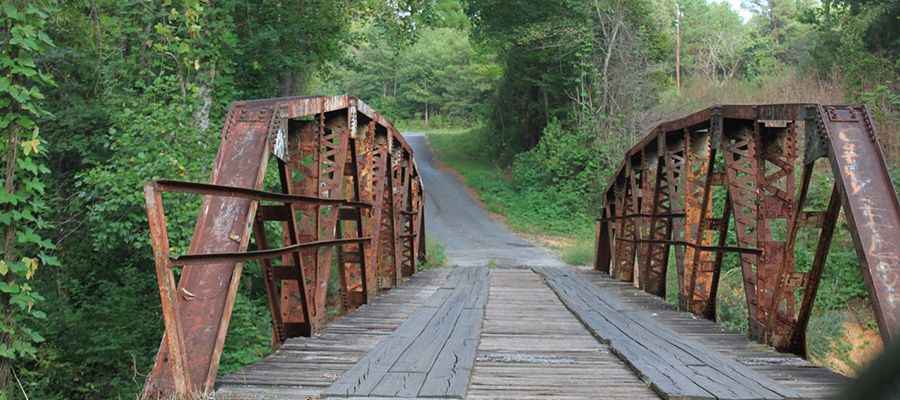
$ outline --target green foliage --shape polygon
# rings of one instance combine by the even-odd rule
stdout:
[[[411,43],[395,40],[379,25],[372,23],[362,26],[356,34],[364,39],[351,48],[330,78],[327,89],[334,94],[348,92],[365,99],[380,111],[396,120],[422,121],[423,126],[438,127],[457,125],[472,125],[486,112],[484,106],[501,71],[494,62],[492,54],[475,48],[469,41],[467,20],[458,1],[454,0],[436,1],[434,18],[417,31],[416,39]]]
[[[426,20],[431,5],[419,0],[384,1],[242,1],[176,0],[133,2],[75,0],[61,3],[34,33],[58,44],[30,57],[31,68],[53,74],[59,87],[46,92],[45,105],[55,118],[43,114],[31,116],[49,145],[36,141],[40,155],[50,161],[46,187],[30,185],[48,193],[22,200],[47,208],[22,215],[27,218],[43,214],[57,225],[53,231],[45,225],[33,229],[60,247],[59,258],[67,268],[34,277],[33,287],[46,294],[47,309],[55,310],[40,330],[47,341],[37,349],[36,358],[17,367],[29,397],[45,399],[133,399],[149,373],[160,342],[159,296],[148,239],[141,186],[148,180],[160,178],[206,181],[218,146],[218,131],[228,103],[243,98],[301,94],[311,86],[309,80],[355,40],[350,27],[373,23],[399,42],[414,34],[416,22]],[[270,345],[269,316],[257,265],[246,266],[221,366],[223,372],[232,371],[267,354]],[[196,196],[166,194],[165,201],[173,253],[184,253],[191,237],[200,199]],[[32,143],[32,126],[20,131],[25,142]],[[15,49],[3,43],[3,55]],[[37,241],[34,236],[25,234],[22,240]],[[47,255],[44,264],[58,262]],[[0,80],[0,92],[7,87]]]
[[[852,349],[852,345],[843,340],[843,326],[845,319],[844,313],[831,312],[833,313],[818,313],[812,317],[809,324],[808,331],[814,334],[808,335],[807,352],[811,358],[822,360],[830,357],[834,353],[845,362],[852,364],[847,356]]]
[[[735,332],[747,332],[748,326],[748,322],[747,318],[748,314],[741,270],[735,261],[734,257],[730,257],[729,262],[725,263],[728,267],[722,267],[728,269],[721,274],[716,302],[717,302],[716,317],[717,322],[729,330]]]
[[[246,286],[237,296],[222,357],[220,367],[220,374],[232,373],[244,366],[257,362],[270,353],[271,349],[270,345],[272,336],[272,330],[269,318],[269,310],[266,304],[265,296],[255,293]]]
[[[346,27],[351,24],[350,1],[317,0],[306,2],[291,1],[293,7],[281,2],[234,2],[235,11],[240,17],[234,32],[240,40],[241,57],[236,60],[241,76],[255,83],[246,93],[253,98],[270,97],[275,93],[285,96],[301,94],[309,85],[312,73],[316,72],[321,65],[340,54],[342,44],[349,39],[349,32]]]
[[[37,360],[26,367],[23,379],[30,397],[46,399],[79,399],[98,398],[97,394],[102,392],[104,398],[132,399],[143,383],[151,365],[151,357],[160,343],[159,334],[163,328],[155,279],[147,273],[145,265],[138,267],[122,264],[110,272],[93,268],[99,265],[107,265],[101,258],[85,257],[67,257],[65,265],[70,275],[58,274],[68,278],[59,280],[56,290],[48,291],[47,303],[53,305],[53,312],[43,327],[48,340],[40,349]],[[73,252],[81,249],[71,248]]]
[[[645,0],[624,2],[604,0],[543,2],[538,7],[529,1],[475,0],[468,2],[467,12],[473,20],[475,36],[485,45],[497,50],[505,70],[491,103],[489,126],[491,149],[504,164],[510,163],[517,153],[528,150],[538,144],[545,127],[554,118],[566,125],[579,125],[581,129],[589,128],[597,137],[621,135],[621,130],[634,129],[634,119],[650,95],[653,85],[664,78],[650,65],[662,59],[667,47],[665,36],[654,22],[654,2]]]
[[[599,178],[608,174],[608,171],[602,171],[597,149],[593,146],[593,139],[590,134],[580,130],[566,131],[557,120],[551,119],[543,131],[540,142],[532,149],[516,156],[512,165],[513,182],[520,191],[538,190],[557,194],[556,204],[565,211],[576,212],[583,210],[597,198]]]
[[[59,260],[53,255],[56,247],[44,234],[52,227],[44,218],[48,208],[46,182],[49,169],[42,163],[47,149],[35,120],[50,115],[44,106],[42,90],[54,84],[52,78],[36,63],[36,59],[55,44],[45,31],[53,4],[18,2],[0,4],[0,111],[0,128],[4,143],[0,145],[0,151],[3,155],[3,188],[0,192],[0,228],[2,244],[0,262],[0,305],[2,312],[0,319],[0,398],[11,396],[10,371],[14,364],[33,359],[37,353],[37,345],[45,341],[38,328],[47,317],[46,313],[35,306],[44,300],[37,287],[37,271],[42,266],[60,266]]]

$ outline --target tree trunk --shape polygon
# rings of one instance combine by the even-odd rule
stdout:
[[[676,1],[676,19],[675,23],[676,31],[675,56],[675,71],[676,87],[676,91],[680,96],[681,82],[681,59],[680,55],[681,51],[681,22],[682,24],[680,6]]]
[[[613,50],[621,23],[622,22],[618,21],[614,26],[610,39],[608,41],[602,72],[603,84],[603,101],[602,105],[604,113],[609,114],[609,78],[608,74],[609,66]]]
[[[543,97],[545,120],[548,121],[550,120],[549,113],[549,102],[547,90],[545,88],[541,88],[541,90]]]
[[[199,85],[198,96],[199,94],[199,103],[198,107],[193,114],[194,123],[197,128],[202,131],[206,131],[210,125],[210,113],[213,100],[209,82],[204,82]]]
[[[296,91],[297,79],[295,71],[289,71],[284,73],[281,80],[280,91],[280,96],[284,97],[296,95]]]
[[[210,68],[204,68],[195,78],[198,89],[198,93],[197,106],[193,113],[193,118],[194,126],[201,131],[206,131],[210,125],[210,115],[213,102],[213,95],[212,88],[217,75],[217,71],[214,63],[210,63]]]

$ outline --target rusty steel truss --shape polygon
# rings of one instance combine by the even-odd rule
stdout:
[[[333,263],[337,265],[340,297],[346,310],[368,302],[380,289],[393,287],[416,271],[416,262],[425,255],[424,222],[424,191],[410,147],[392,124],[355,97],[342,96],[287,98],[240,102],[231,106],[221,133],[221,143],[209,184],[162,180],[148,183],[144,189],[165,331],[156,362],[144,388],[144,397],[183,396],[212,391],[244,262],[257,259],[261,264],[271,317],[273,347],[279,347],[287,338],[311,335],[325,325],[327,291]],[[192,193],[204,196],[187,254],[171,255],[161,194],[168,192]],[[273,176],[277,189],[263,191],[269,163],[277,168]],[[267,234],[277,230],[278,247],[270,247]],[[248,250],[252,235],[255,249]]]
[[[642,141],[630,149],[604,195],[602,213],[597,224],[595,268],[623,281],[633,282],[652,295],[665,296],[668,266],[676,268],[680,308],[714,321],[716,314],[716,295],[724,258],[733,256],[740,267],[748,311],[749,335],[782,351],[805,355],[806,329],[841,207],[854,243],[883,339],[892,341],[898,333],[898,279],[900,275],[900,210],[870,114],[864,107],[805,104],[717,106],[657,126]],[[804,261],[802,271],[795,255],[799,235],[815,242],[813,259]],[[815,199],[810,185],[814,178],[827,182],[833,189]]]

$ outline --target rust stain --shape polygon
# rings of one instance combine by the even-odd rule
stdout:
[[[684,256],[677,260],[680,307],[707,318],[715,318],[714,298],[722,255],[739,250],[751,336],[785,351],[805,353],[805,331],[840,209],[844,209],[871,295],[882,336],[891,340],[899,329],[896,286],[900,277],[900,209],[867,109],[856,106],[825,106],[814,104],[778,104],[774,105],[722,105],[658,125],[625,154],[624,161],[607,187],[604,222],[608,228],[597,232],[597,249],[605,255],[594,267],[625,280],[625,272],[635,255],[633,246],[638,245],[637,265],[644,289],[658,294],[652,282],[655,250],[650,243],[662,244],[666,255],[672,246]],[[684,144],[684,166],[678,170],[669,162],[654,173],[678,179],[666,183],[677,187],[674,198],[654,195],[644,181],[643,190],[635,190],[635,159],[653,153],[661,140]],[[836,183],[827,210],[809,211],[808,188],[814,174],[819,173],[811,164],[821,157],[829,157]],[[797,272],[794,257],[795,237],[805,228],[818,238],[812,269],[808,272]],[[713,215],[709,198],[717,184],[727,188],[725,215]],[[670,213],[671,204],[683,204],[683,214],[672,218],[672,231],[662,235],[655,229],[662,214]],[[794,187],[794,165],[797,159],[805,160],[799,192]],[[807,130],[806,149],[798,149],[798,123]],[[724,239],[730,230],[740,246],[728,248]],[[724,157],[724,172],[718,169]],[[634,207],[642,199],[640,211]]]
[[[388,271],[414,272],[417,260],[425,256],[423,222],[400,216],[424,215],[423,190],[411,149],[390,122],[356,98],[347,96],[301,97],[247,101],[233,104],[222,130],[222,141],[213,170],[211,184],[170,181],[151,182],[144,190],[166,330],[156,361],[143,390],[143,398],[186,397],[191,393],[212,390],[244,261],[260,259],[273,324],[272,343],[277,348],[288,337],[314,334],[325,322],[325,308],[332,251],[318,251],[326,247],[337,248],[341,280],[339,291],[346,307],[356,307],[368,301],[380,290],[375,275]],[[166,190],[204,195],[188,255],[178,257],[170,255],[161,195]],[[273,152],[279,153],[276,162],[282,186],[280,192],[261,192],[266,167]],[[281,224],[285,247],[268,249],[263,225],[267,220]],[[403,176],[391,177],[392,169],[386,167],[385,143],[395,167],[404,159]],[[252,228],[256,237],[257,251],[248,251]],[[182,278],[176,282],[171,269],[183,267]],[[357,125],[366,127],[366,138],[356,136]],[[402,225],[404,232],[394,232],[394,225]],[[276,266],[271,260],[282,260],[282,266]],[[422,244],[413,251],[412,243]],[[313,123],[303,117],[315,117]]]

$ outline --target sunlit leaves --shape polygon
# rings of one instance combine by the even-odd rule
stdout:
[[[23,257],[22,261],[26,268],[25,274],[26,280],[31,280],[33,277],[39,266],[39,264],[37,260],[33,258],[27,257]]]
[[[40,140],[35,134],[32,139],[21,142],[20,144],[22,147],[25,156],[35,155],[39,152]]]

